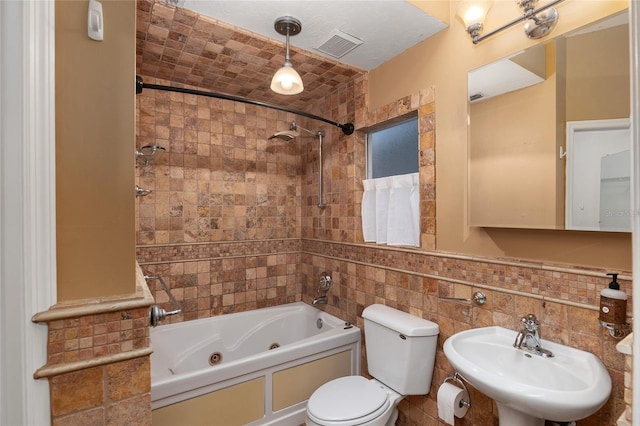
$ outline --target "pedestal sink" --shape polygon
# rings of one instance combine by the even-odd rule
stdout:
[[[611,393],[611,379],[602,362],[593,354],[563,345],[542,340],[542,347],[552,352],[555,356],[546,358],[513,347],[516,332],[502,327],[495,326],[468,330],[455,334],[444,342],[444,352],[450,363],[474,388],[495,400],[498,410],[500,426],[544,426],[545,419],[566,422],[582,419],[594,413],[604,405]]]

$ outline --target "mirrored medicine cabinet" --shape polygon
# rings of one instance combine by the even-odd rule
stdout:
[[[617,232],[630,232],[630,135],[629,131],[630,97],[628,14],[624,12],[609,17],[469,72],[468,77],[469,117],[469,225],[483,227],[579,230]]]

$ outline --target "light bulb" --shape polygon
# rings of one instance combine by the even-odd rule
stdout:
[[[290,64],[286,64],[275,73],[272,79],[270,89],[277,93],[287,95],[294,95],[302,92],[304,88],[302,80],[300,76]]]
[[[481,24],[483,23],[487,13],[491,6],[493,1],[491,0],[463,0],[458,3],[457,10],[457,14],[464,23],[466,28],[468,28],[475,24]]]
[[[288,78],[284,78],[280,81],[280,85],[283,89],[288,91],[289,90],[293,87],[294,83],[292,79]]]

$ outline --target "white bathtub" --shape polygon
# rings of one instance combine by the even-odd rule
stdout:
[[[165,421],[170,425],[172,414],[182,421],[199,422],[195,417],[186,420],[185,415],[195,415],[193,411],[202,411],[209,425],[216,424],[206,412],[217,403],[209,401],[195,406],[195,400],[221,390],[228,390],[239,384],[255,383],[264,400],[255,399],[256,406],[265,408],[260,418],[239,422],[254,425],[298,425],[304,422],[304,414],[308,395],[320,384],[339,376],[360,374],[360,329],[302,302],[284,305],[161,326],[151,330],[150,337],[154,351],[151,357],[151,393],[154,426]],[[216,415],[237,403],[243,412],[251,403],[246,391],[242,390],[242,401],[229,401],[227,397],[215,411]],[[171,405],[178,412],[173,414],[167,409],[157,410]],[[218,423],[226,425],[237,422],[227,419]],[[349,365],[333,367],[336,362]],[[183,409],[176,408],[184,401]]]

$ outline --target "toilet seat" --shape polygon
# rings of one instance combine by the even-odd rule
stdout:
[[[389,406],[388,394],[380,383],[369,380],[361,376],[348,376],[333,380],[321,386],[313,393],[308,402],[307,409],[307,414],[313,421],[327,425],[353,426],[367,422],[381,415]]]

